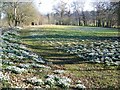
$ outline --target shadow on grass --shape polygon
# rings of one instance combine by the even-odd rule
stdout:
[[[61,51],[60,51],[56,49],[55,50],[53,46],[48,46],[34,45],[26,45],[30,48],[33,49],[34,52],[41,56],[47,61],[49,62],[50,61],[54,64],[71,64],[78,63],[80,60],[81,59],[77,57],[73,54],[71,54]]]
[[[22,39],[32,39],[41,38],[39,39],[46,38],[58,38],[71,39],[82,39],[95,40],[106,40],[104,39],[113,40],[120,40],[120,37],[119,36],[115,37],[107,36],[77,36],[73,35],[75,36],[65,35],[60,35],[56,34],[54,35],[35,35],[22,37]]]
[[[53,63],[54,64],[75,64],[85,60],[81,59],[78,57],[74,55],[66,54],[66,52],[59,51],[50,46],[43,46],[39,44],[36,45],[28,45],[28,47],[34,49],[36,53],[37,53],[49,61],[50,59]],[[112,40],[120,40],[120,39],[119,35],[118,37],[112,37],[108,36],[108,37],[88,36],[81,36],[73,35],[75,36],[66,35],[62,35],[57,34],[53,35],[41,35],[25,36],[21,38],[24,39],[29,39],[28,41],[32,40],[34,43],[34,40],[38,39],[39,40],[46,40],[46,38],[55,38],[55,40],[59,39],[63,39],[67,40],[72,39],[81,39],[96,40],[107,40],[105,39]],[[69,57],[72,56],[75,58],[66,58]],[[63,53],[60,53],[61,52]]]

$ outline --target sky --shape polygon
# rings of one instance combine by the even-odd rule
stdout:
[[[44,14],[51,13],[53,8],[53,5],[58,4],[56,3],[60,0],[34,0],[34,3],[36,8],[40,13]],[[85,12],[87,9],[88,11],[93,10],[93,8],[90,4],[91,0],[84,0],[85,2],[85,9],[84,7]],[[76,1],[74,0],[62,0],[69,3],[73,1]],[[38,3],[41,1],[41,4]]]

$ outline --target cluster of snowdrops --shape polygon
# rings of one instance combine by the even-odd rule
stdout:
[[[8,84],[12,81],[11,78],[8,73],[20,74],[29,73],[27,72],[32,71],[33,67],[35,70],[35,68],[49,70],[51,69],[51,67],[44,64],[46,62],[42,59],[43,58],[35,53],[34,53],[27,49],[27,47],[25,45],[21,44],[20,38],[19,31],[18,29],[13,29],[9,30],[2,32],[1,39],[2,42],[0,46],[2,50],[0,58],[1,56],[2,60],[2,70],[0,72],[0,82],[7,82]],[[67,77],[62,75],[62,74],[66,72],[63,70],[54,70],[52,73],[52,74],[45,76],[44,79],[42,79],[36,76],[32,77],[29,77],[25,80],[23,81],[29,84],[31,84],[35,87],[42,88],[55,88],[53,87],[67,88],[71,87],[72,79],[71,79]],[[80,80],[77,82],[76,83],[75,88],[86,88],[82,83]],[[17,86],[11,86],[9,87],[16,88],[26,88],[25,86],[23,87],[19,85]]]

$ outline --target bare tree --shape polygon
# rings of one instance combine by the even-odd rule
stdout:
[[[110,12],[111,10],[113,17],[114,15],[113,20],[114,18],[115,22],[117,22],[117,24],[118,28],[120,25],[120,1],[118,2],[110,2],[111,7],[110,8]]]
[[[59,23],[60,25],[64,24],[63,20],[64,22],[64,17],[67,7],[66,8],[67,3],[61,0],[60,1],[57,5],[53,7],[54,12],[55,10],[56,15],[60,16]]]
[[[73,2],[72,5],[74,8],[74,13],[78,14],[76,15],[78,20],[78,24],[80,27],[81,23],[81,16],[84,22],[85,25],[86,21],[85,23],[85,17],[84,10],[83,12],[85,2],[77,0]],[[81,14],[82,12],[82,16]]]
[[[102,19],[101,21],[102,16],[101,18],[102,11],[104,8],[104,3],[102,2],[98,2],[100,1],[96,2],[98,1],[94,2],[93,3],[93,7],[95,8],[96,14],[96,26],[100,27],[101,25]]]
[[[24,3],[17,1],[19,2],[4,2],[4,7],[3,8],[4,12],[6,15],[6,17],[8,21],[9,26],[17,26],[23,24],[27,24],[27,23],[32,21],[34,17],[35,18],[37,14],[37,12],[34,7],[33,7],[31,2],[28,2]]]

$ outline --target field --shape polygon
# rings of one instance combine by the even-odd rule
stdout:
[[[75,45],[80,43],[82,39],[83,40],[89,40],[93,41],[109,39],[116,40],[118,39],[118,30],[116,29],[97,28],[93,27],[84,27],[66,26],[40,26],[42,27],[34,28],[28,28],[22,31],[22,36],[24,44],[27,44],[29,48],[41,55],[44,59],[48,61],[52,61],[54,63],[59,63],[59,64],[63,62],[63,63],[67,61],[68,60],[67,64],[68,63],[74,63],[74,61],[72,60],[79,61],[77,57],[73,55],[68,54],[61,51],[56,50],[55,47],[62,45]],[[70,62],[71,61],[73,62]]]
[[[4,81],[3,83],[3,87],[7,87],[18,88],[20,87],[25,88],[54,88],[61,89],[70,87],[70,89],[74,89],[78,88],[75,86],[79,85],[79,88],[84,88],[84,87],[93,89],[98,88],[107,88],[107,90],[114,90],[120,88],[119,82],[120,80],[120,72],[119,74],[120,69],[119,60],[117,59],[120,59],[119,52],[120,51],[118,43],[118,31],[117,29],[109,28],[87,27],[74,26],[70,26],[42,25],[43,26],[35,27],[27,27],[21,30],[20,31],[20,37],[22,41],[22,50],[21,49],[16,50],[16,47],[21,48],[18,44],[13,45],[9,43],[7,48],[15,47],[15,51],[19,51],[14,54],[10,54],[10,57],[14,58],[9,61],[3,60],[3,74],[8,75],[9,75],[10,80],[8,82]],[[108,53],[111,51],[115,51],[115,56],[113,53],[112,57],[106,56],[106,62],[99,62],[101,59],[98,58],[98,55],[96,55],[97,59],[93,56],[87,57],[85,52],[87,51],[88,55],[92,52],[94,53],[92,49],[90,48],[96,49],[97,47],[101,47],[100,51],[104,51],[103,48],[107,48],[106,47],[110,49]],[[42,65],[36,62],[30,58],[26,60],[27,59],[21,59],[21,61],[17,61],[16,56],[14,55],[18,54],[25,55],[29,53],[23,50],[25,49],[23,45],[24,45],[32,52],[37,54],[31,56],[33,56],[38,57],[35,55],[41,56],[42,60],[46,61],[46,63]],[[57,84],[55,84],[52,82],[54,76],[55,79]],[[49,78],[45,79],[46,75],[48,77],[52,77],[52,80]],[[113,59],[114,63],[109,60]],[[14,68],[19,70],[18,71],[14,70],[13,71]],[[18,52],[22,52],[26,54],[23,54]],[[88,58],[93,59],[93,61],[89,60],[90,59]],[[46,82],[43,83],[41,79]],[[9,38],[5,38],[3,39],[8,39],[9,41]],[[92,44],[95,47],[91,47]],[[118,60],[118,63],[114,62]],[[17,72],[20,70],[22,72]],[[22,58],[24,57],[20,57],[18,58]],[[58,87],[54,86],[57,85]],[[36,78],[37,76],[38,80]],[[7,35],[9,34],[4,34]],[[71,80],[68,79],[70,78]],[[80,86],[83,85],[85,86]],[[12,66],[12,70],[11,69]]]
[[[87,88],[110,88],[119,87],[119,67],[117,66],[107,66],[103,64],[90,63],[86,62],[85,62],[77,57],[76,55],[67,53],[61,50],[55,48],[61,45],[74,45],[79,44],[83,40],[87,40],[94,41],[108,39],[116,40],[118,36],[118,31],[117,29],[105,28],[87,27],[69,26],[54,26],[50,25],[52,26],[43,26],[37,27],[27,28],[21,31],[22,39],[23,43],[28,46],[29,49],[38,54],[42,56],[45,61],[51,62],[53,63],[47,63],[50,64],[53,70],[56,69],[62,69],[68,72],[67,75],[71,74],[70,75],[70,76],[74,81],[77,80],[81,80]]]

